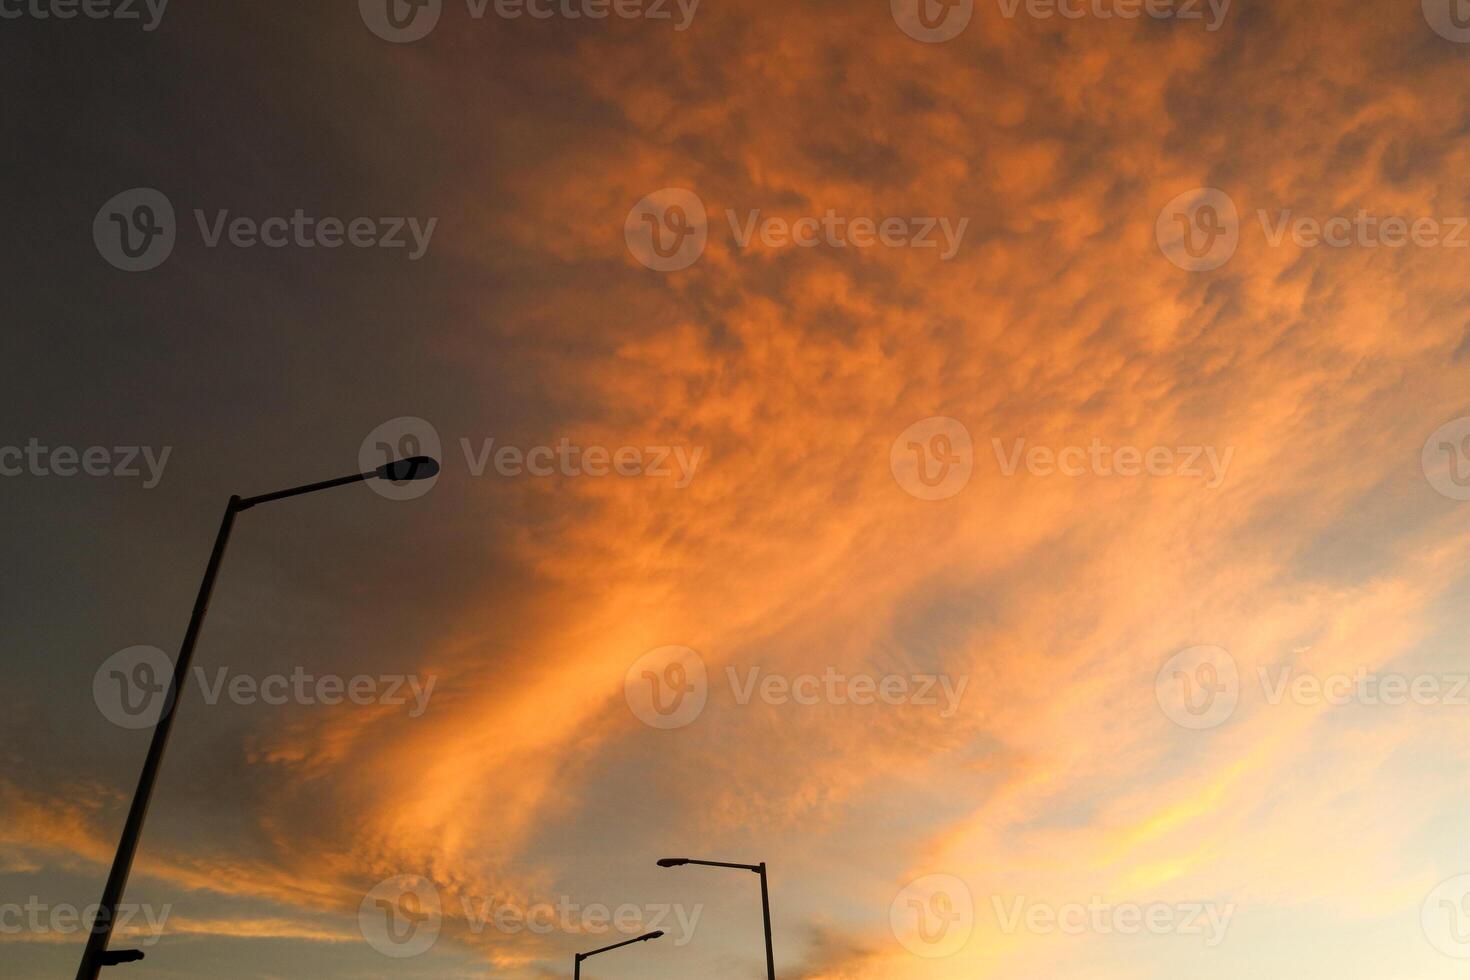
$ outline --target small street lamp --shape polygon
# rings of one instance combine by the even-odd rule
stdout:
[[[666,858],[656,861],[659,867],[670,868],[688,865],[697,865],[750,871],[760,875],[765,942],[767,973],[768,980],[775,980],[774,962],[767,873],[765,862],[755,865],[699,860],[684,858]]]
[[[654,931],[649,933],[588,952],[575,954],[574,961],[574,980],[580,980],[580,973],[582,961],[596,955],[637,943],[659,938],[665,934],[661,931]]]

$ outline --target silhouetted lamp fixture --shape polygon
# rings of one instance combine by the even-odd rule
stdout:
[[[574,961],[574,980],[580,980],[580,970],[582,961],[596,955],[637,943],[659,938],[665,934],[661,931],[654,931],[643,935],[588,952],[575,954]]]
[[[684,858],[663,858],[656,862],[659,867],[670,868],[692,865],[696,865],[749,871],[758,874],[760,878],[768,980],[775,980],[774,962],[768,887],[767,871],[765,862],[755,865],[699,860]]]
[[[424,455],[389,461],[375,470],[247,498],[231,496],[213,547],[174,668],[160,718],[155,725],[150,745],[81,964],[76,975],[77,980],[96,980],[102,967],[143,960],[142,950],[108,950],[116,915],[130,872],[151,797],[198,636],[236,514],[264,503],[373,479],[401,482],[424,480],[439,474],[439,461]]]

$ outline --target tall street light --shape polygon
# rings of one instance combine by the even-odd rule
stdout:
[[[439,473],[439,462],[429,457],[419,456],[387,462],[375,470],[247,498],[232,496],[228,502],[191,615],[157,723],[98,910],[75,980],[97,980],[101,967],[142,960],[141,950],[108,950],[119,905],[126,885],[152,794],[199,633],[236,514],[264,503],[373,479],[401,482],[429,479]]]
[[[582,961],[596,955],[636,943],[647,941],[664,936],[663,931],[654,931],[643,935],[585,953],[576,953],[574,959],[574,980],[580,980],[580,971]]]
[[[775,980],[774,962],[767,873],[765,862],[755,865],[698,860],[683,858],[666,858],[656,861],[659,867],[670,868],[688,865],[697,865],[750,871],[758,874],[760,878],[765,939],[767,973],[768,980]]]

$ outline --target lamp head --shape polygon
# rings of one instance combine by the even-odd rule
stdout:
[[[376,469],[375,474],[376,478],[397,482],[419,481],[432,478],[440,473],[440,464],[436,459],[426,456],[415,456],[388,462]]]
[[[658,930],[639,937],[640,940],[645,941],[659,938],[664,935],[664,931]]]
[[[657,865],[664,868],[669,868],[686,865],[688,864],[690,859],[684,858],[666,858],[656,861]]]

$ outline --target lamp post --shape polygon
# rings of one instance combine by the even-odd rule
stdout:
[[[585,953],[576,953],[574,959],[574,980],[580,980],[580,970],[582,961],[593,956],[636,943],[647,941],[658,938],[665,934],[661,931],[654,931],[643,935]]]
[[[698,860],[683,858],[666,858],[656,861],[659,867],[670,868],[688,865],[697,865],[751,871],[760,876],[767,972],[767,980],[775,980],[774,962],[767,871],[765,862],[754,865]]]
[[[402,482],[432,478],[440,471],[437,460],[421,456],[387,462],[375,470],[247,498],[233,496],[229,499],[177,657],[160,717],[154,727],[151,742],[78,972],[75,980],[97,980],[101,967],[142,960],[143,952],[136,950],[108,950],[118,909],[125,889],[178,704],[216,578],[236,514],[263,503],[373,479]]]

